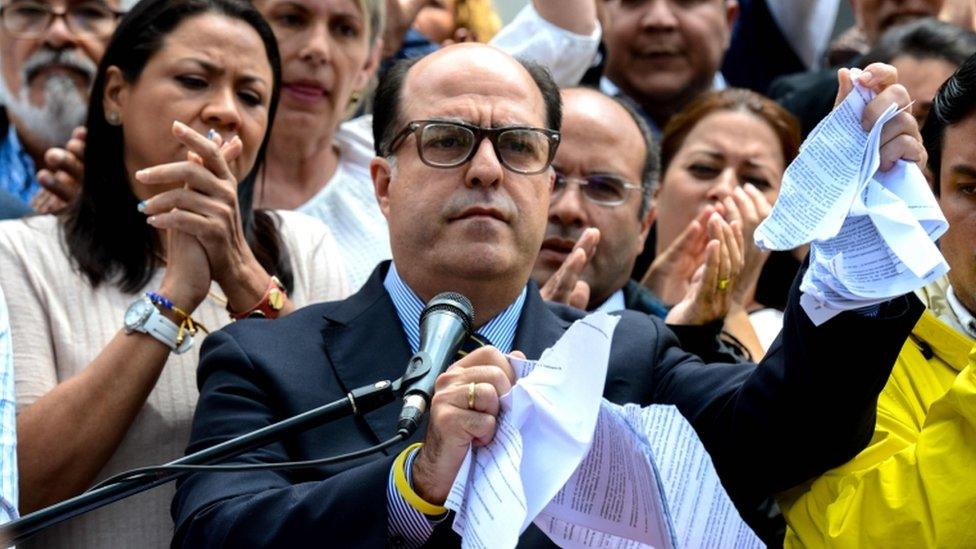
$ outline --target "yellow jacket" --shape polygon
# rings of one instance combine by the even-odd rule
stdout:
[[[788,524],[785,547],[875,548],[886,547],[976,547],[976,374],[974,341],[926,311],[903,348],[889,380],[879,398],[876,429],[870,445],[851,461],[806,484],[781,495],[779,502]],[[828,406],[829,395],[823,395]]]

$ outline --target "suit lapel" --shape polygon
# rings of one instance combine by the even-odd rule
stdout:
[[[569,326],[569,322],[557,316],[543,301],[535,284],[530,282],[527,292],[526,301],[521,314],[512,350],[520,350],[530,359],[538,359],[544,350],[554,344],[562,335]]]
[[[394,306],[382,284],[390,263],[385,261],[374,272],[361,290],[346,300],[330,304],[324,314],[327,321],[323,331],[324,345],[332,368],[344,392],[381,380],[393,380],[402,376],[411,353]],[[554,344],[571,323],[555,315],[542,299],[536,286],[530,282],[515,338],[514,349],[523,351],[529,359],[537,359],[545,349]],[[398,401],[362,416],[377,441],[386,440],[396,432],[396,425],[401,407]],[[419,441],[426,428],[426,418],[413,438]]]
[[[394,380],[402,376],[410,355],[409,346],[394,307],[382,283],[390,262],[384,262],[374,272],[361,290],[346,300],[331,304],[324,314],[327,322],[323,331],[324,345],[332,368],[344,392],[382,380]],[[386,440],[396,432],[396,425],[401,406],[398,398],[395,402],[361,416],[378,441]]]

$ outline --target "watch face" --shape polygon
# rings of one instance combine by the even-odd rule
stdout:
[[[125,313],[124,320],[124,327],[128,330],[133,330],[143,325],[147,319],[151,316],[154,305],[147,300],[141,299],[132,304]]]

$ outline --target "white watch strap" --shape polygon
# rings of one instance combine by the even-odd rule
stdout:
[[[192,339],[189,333],[184,333],[184,339],[181,345],[177,345],[179,330],[178,326],[166,317],[154,306],[150,316],[143,325],[141,330],[167,345],[172,350],[177,354],[181,354],[187,350],[192,346]]]

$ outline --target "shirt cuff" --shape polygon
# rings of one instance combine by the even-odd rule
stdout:
[[[589,35],[577,34],[552,23],[541,16],[530,1],[489,43],[494,46],[506,51],[513,56],[528,59],[544,66],[549,70],[555,82],[561,87],[575,86],[596,60],[602,32],[599,22],[595,22],[594,31]]]
[[[402,496],[395,486],[394,473],[392,466],[388,479],[388,532],[391,545],[411,549],[420,547],[427,541],[433,532],[434,527],[443,521],[447,515],[435,518],[431,518],[413,508]],[[407,456],[404,466],[408,482],[412,485],[412,465],[418,450],[414,450]]]

